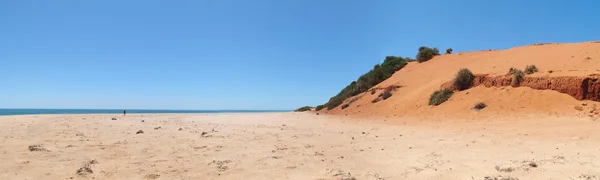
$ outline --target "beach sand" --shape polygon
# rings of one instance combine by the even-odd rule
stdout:
[[[479,180],[497,177],[525,179],[600,179],[600,139],[599,122],[582,118],[525,116],[518,119],[495,119],[459,121],[442,119],[422,120],[399,118],[378,118],[364,119],[308,113],[260,113],[256,114],[157,114],[149,115],[133,114],[125,116],[119,115],[33,115],[0,117],[0,179],[7,180],[42,179],[256,179],[372,179],[448,179]],[[136,134],[140,129],[144,133]]]

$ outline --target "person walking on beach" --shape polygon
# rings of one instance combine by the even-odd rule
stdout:
[[[126,110],[123,110],[123,114],[125,117],[126,113]]]

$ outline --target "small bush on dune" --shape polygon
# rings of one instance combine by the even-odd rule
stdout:
[[[349,104],[345,104],[343,105],[342,105],[341,109],[345,109],[345,108],[349,107]]]
[[[431,105],[436,106],[441,104],[446,101],[451,97],[453,93],[451,90],[447,89],[441,89],[443,90],[438,90],[433,93],[430,97],[429,101],[429,105]]]
[[[516,69],[512,75],[511,84],[513,86],[518,86],[521,82],[523,78],[525,75],[525,73],[523,71]]]
[[[537,72],[538,72],[538,70],[536,66],[534,65],[528,65],[527,67],[526,65],[525,72],[527,74],[531,74]]]
[[[319,105],[317,106],[316,106],[315,110],[318,111],[322,110],[325,106],[323,105]]]
[[[378,97],[378,98],[373,99],[371,102],[372,103],[376,103],[380,101],[382,99]]]
[[[419,63],[427,61],[433,58],[434,56],[439,55],[439,50],[436,48],[431,48],[423,46],[419,48],[419,51],[416,57],[416,59]]]
[[[299,108],[294,111],[296,112],[300,112],[309,111],[313,108],[309,106],[305,106],[300,108]]]
[[[454,84],[455,88],[459,90],[463,90],[468,89],[472,85],[474,77],[473,73],[469,70],[465,68],[466,69],[463,69],[459,70],[454,79]]]
[[[453,49],[452,48],[448,48],[447,50],[446,48],[446,53],[444,54],[452,54]]]
[[[392,96],[392,93],[390,91],[386,91],[382,93],[381,96],[383,100],[385,100]]]
[[[475,110],[480,110],[486,108],[487,106],[485,103],[481,102],[479,103],[478,103],[472,108]]]
[[[509,70],[508,74],[510,75],[514,74],[518,71],[520,71],[518,69],[511,67]]]

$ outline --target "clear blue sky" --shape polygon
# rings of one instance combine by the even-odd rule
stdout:
[[[474,0],[432,0],[426,1],[378,0],[374,1],[356,0],[190,0],[186,1],[126,0],[0,0],[0,108],[100,108],[173,109],[292,109],[304,105],[317,105],[325,102],[349,83],[382,61],[386,55],[414,56],[419,46],[424,45],[445,48],[452,47],[455,52],[484,49],[500,49],[541,42],[574,42],[600,40],[600,1],[594,0],[563,1],[521,0],[488,1]]]

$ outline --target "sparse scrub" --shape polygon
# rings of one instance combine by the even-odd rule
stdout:
[[[525,73],[523,71],[516,69],[512,75],[511,85],[513,86],[517,86],[520,85],[520,84],[522,80],[525,75]]]
[[[381,101],[381,97],[380,99],[379,97],[374,99],[370,102],[372,103],[376,103],[380,101]]]
[[[537,43],[535,44],[531,44],[534,46],[539,46],[551,44],[553,43]]]
[[[538,72],[538,70],[536,66],[534,65],[527,65],[525,69],[525,73],[527,74],[531,74],[537,72]]]
[[[418,53],[416,57],[416,60],[420,63],[427,61],[433,58],[434,56],[439,55],[439,50],[436,48],[431,48],[423,46],[421,48],[420,46]]]
[[[343,105],[342,105],[341,109],[345,109],[345,108],[349,107],[349,104],[345,104]]]
[[[296,112],[300,112],[309,111],[313,108],[309,106],[305,106],[300,108],[299,108],[293,111],[295,111]]]
[[[371,95],[374,95],[376,93],[376,89],[372,89],[370,92]]]
[[[474,77],[473,73],[469,70],[465,68],[460,70],[459,70],[454,79],[454,85],[457,90],[463,90],[467,89],[472,85]]]
[[[319,111],[325,107],[324,105],[319,105],[317,106],[316,106],[315,110],[318,111]]]
[[[392,93],[390,91],[386,91],[382,93],[381,96],[382,99],[385,100],[392,96]]]
[[[477,103],[473,108],[473,109],[479,111],[477,110],[481,110],[487,107],[487,105],[485,103],[481,102],[479,103]]]
[[[511,67],[509,70],[508,74],[510,75],[514,74],[518,71],[520,71],[518,69]]]
[[[453,49],[452,48],[448,48],[447,50],[446,48],[446,53],[444,54],[452,54]]]
[[[429,105],[431,105],[436,106],[441,104],[446,101],[451,97],[453,93],[451,90],[447,89],[441,89],[443,90],[438,90],[433,93],[430,97],[429,101]]]
[[[344,103],[344,100],[348,98],[359,94],[367,91],[376,85],[387,79],[392,76],[392,74],[399,70],[405,66],[408,58],[399,57],[395,56],[387,56],[382,64],[373,66],[373,69],[359,77],[358,80],[354,81],[339,92],[337,95],[330,98],[328,102],[324,105],[327,109],[331,110]]]

